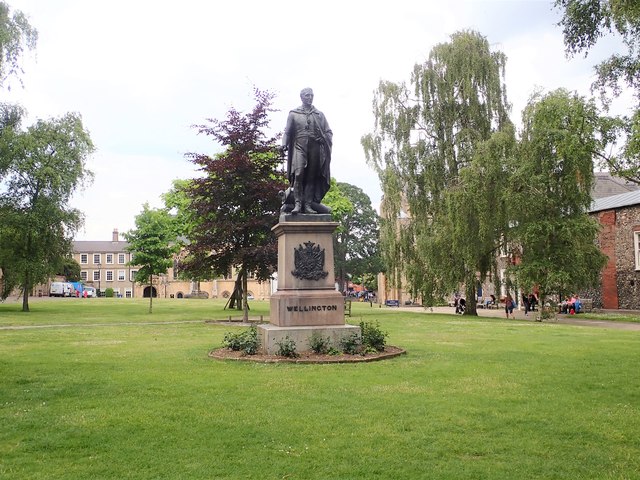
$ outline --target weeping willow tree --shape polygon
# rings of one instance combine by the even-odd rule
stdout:
[[[367,160],[378,172],[384,197],[381,215],[381,246],[390,282],[399,286],[403,280],[413,295],[420,295],[427,305],[446,296],[463,284],[467,299],[475,299],[477,283],[496,270],[496,250],[504,239],[506,217],[501,186],[507,181],[506,158],[512,155],[515,143],[513,127],[508,118],[509,109],[504,82],[505,56],[500,52],[491,52],[486,38],[475,31],[462,31],[451,36],[450,41],[433,47],[425,64],[415,64],[409,84],[382,81],[374,94],[373,109],[375,120],[375,130],[361,139]],[[475,301],[469,300],[467,313],[475,314]]]

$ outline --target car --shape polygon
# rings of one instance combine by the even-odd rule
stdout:
[[[97,297],[97,293],[95,288],[93,287],[85,286],[84,289],[85,292],[87,297],[91,297],[93,298]]]
[[[253,300],[255,299],[253,295],[252,294],[248,294],[247,296],[247,300]]]

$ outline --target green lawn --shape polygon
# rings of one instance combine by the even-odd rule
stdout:
[[[0,327],[47,325],[51,328],[0,329],[0,479],[535,479],[640,479],[640,332],[497,319],[409,313],[354,304],[351,322],[376,321],[389,333],[388,343],[406,348],[409,354],[382,362],[326,365],[268,364],[210,360],[207,355],[233,327],[204,321],[229,316],[218,301],[154,300],[154,314],[147,314],[148,301],[120,299],[59,299],[33,302],[31,314],[20,313],[20,304],[0,304]],[[252,315],[268,314],[268,302],[251,302]]]

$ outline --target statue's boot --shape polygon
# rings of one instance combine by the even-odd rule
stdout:
[[[301,183],[297,179],[294,183],[293,189],[294,203],[294,207],[290,214],[296,214],[301,213],[302,209],[302,199],[303,195]]]
[[[309,214],[317,214],[317,211],[312,208],[311,205],[313,200],[314,194],[314,190],[312,186],[308,184],[306,190],[305,188],[304,197],[304,213]]]

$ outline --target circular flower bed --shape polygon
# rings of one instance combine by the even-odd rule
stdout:
[[[396,357],[400,355],[406,354],[406,351],[398,347],[392,346],[385,346],[384,351],[361,355],[357,354],[352,355],[343,353],[336,355],[322,354],[318,354],[311,351],[305,352],[300,352],[297,357],[293,358],[259,353],[252,355],[248,355],[241,351],[235,351],[228,348],[221,348],[214,350],[209,353],[210,358],[221,360],[227,360],[248,361],[266,363],[339,363],[368,362],[381,360]]]

